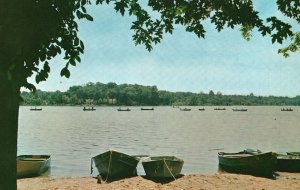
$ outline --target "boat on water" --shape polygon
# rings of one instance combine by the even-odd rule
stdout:
[[[174,156],[157,156],[153,157],[148,157],[142,160],[142,164],[145,171],[147,177],[154,178],[175,178],[179,176],[181,172],[184,162],[183,160],[178,158]]]
[[[35,108],[30,108],[30,111],[42,111],[42,108],[41,108],[33,107]]]
[[[182,108],[184,109],[180,108],[180,111],[191,111],[191,109],[189,108]]]
[[[226,108],[214,108],[214,110],[226,110]]]
[[[17,156],[17,161],[16,159],[17,165],[17,177],[20,178],[29,177],[33,177],[38,176],[44,173],[49,170],[50,166],[50,163],[51,159],[50,155],[19,155],[21,156]]]
[[[117,111],[132,111],[128,108],[124,109],[120,108],[118,108]]]
[[[288,155],[293,155],[300,156],[300,152],[287,152]]]
[[[92,157],[91,166],[92,171],[91,172],[92,174],[93,169],[92,168],[92,164],[93,162],[99,173],[99,174],[107,180],[109,178],[122,178],[136,176],[137,174],[137,170],[136,168],[138,163],[140,159],[138,157],[134,156],[130,156],[126,154],[118,152],[113,150],[108,151],[100,154],[96,156]]]
[[[277,161],[276,165],[276,169],[277,171],[288,172],[300,172],[300,155],[286,154],[276,154]]]
[[[244,112],[248,110],[244,108],[235,108],[231,110],[234,111],[239,111]]]
[[[97,110],[93,107],[85,107],[84,106],[83,111],[94,111]]]
[[[154,111],[154,108],[141,108],[142,111]]]
[[[277,160],[275,154],[271,152],[265,152],[257,151],[250,149],[248,149],[243,151],[235,153],[231,153],[219,152],[218,154],[219,164],[220,168],[226,171],[234,173],[248,174],[256,176],[268,177],[273,178],[274,176],[275,169],[275,165]]]
[[[200,108],[197,110],[201,111],[205,111],[205,108]]]
[[[293,111],[293,109],[291,108],[281,108],[281,111]]]

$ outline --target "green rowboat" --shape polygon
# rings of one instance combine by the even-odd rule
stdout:
[[[220,168],[226,171],[236,173],[248,174],[256,176],[270,177],[274,177],[275,166],[276,162],[276,155],[271,152],[267,152],[263,153],[259,151],[246,150],[244,151],[235,153],[231,153],[219,152],[218,154],[219,164]]]
[[[140,158],[127,155],[113,150],[108,150],[110,151],[105,152],[94,157],[92,157],[92,161],[95,165],[100,175],[105,177],[108,178],[120,178],[136,176],[137,172],[136,168]],[[92,170],[92,165],[91,168]]]
[[[287,152],[288,155],[293,155],[300,156],[300,152]]]
[[[145,171],[147,177],[156,178],[174,178],[178,176],[179,176],[183,166],[184,161],[174,156],[158,156],[156,157],[149,157],[142,160],[142,164]]]
[[[277,159],[276,168],[277,171],[290,172],[300,172],[300,155],[282,154],[278,154],[276,155]]]

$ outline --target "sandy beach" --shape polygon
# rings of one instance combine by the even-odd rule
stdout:
[[[221,173],[219,174],[210,175],[194,174],[186,175],[174,181],[162,183],[157,182],[138,176],[126,179],[119,180],[107,183],[97,183],[97,179],[91,177],[69,178],[57,178],[45,177],[21,179],[17,180],[18,186],[18,190],[116,190],[120,189],[129,190],[212,190],[219,189],[238,190],[242,189],[249,190],[300,190],[300,173],[280,173],[280,176],[275,180],[247,175]]]

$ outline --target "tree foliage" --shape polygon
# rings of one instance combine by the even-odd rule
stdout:
[[[163,90],[158,90],[156,86],[145,86],[134,84],[122,84],[118,85],[115,83],[102,84],[104,83],[96,82],[98,83],[89,83],[79,86],[72,86],[65,92],[56,91],[54,92],[46,92],[38,90],[36,93],[26,92],[22,92],[23,105],[39,106],[44,105],[85,105],[88,101],[94,105],[106,105],[147,106],[164,106],[168,105],[195,106],[214,106],[222,105],[226,106],[241,105],[253,106],[254,105],[300,105],[300,98],[299,96],[291,98],[290,97],[260,96],[254,96],[253,92],[248,95],[224,95],[220,92],[214,93],[211,89],[208,94],[202,93],[180,92],[171,92]]]
[[[14,57],[6,60],[1,63],[1,75],[17,81],[19,86],[24,86],[34,91],[35,87],[27,82],[27,78],[36,73],[36,83],[46,80],[49,76],[50,70],[49,60],[63,52],[66,64],[62,66],[61,76],[70,77],[69,66],[74,66],[81,61],[80,56],[84,51],[84,45],[78,36],[78,28],[77,19],[85,19],[93,22],[93,17],[87,13],[87,6],[93,3],[89,0],[29,0],[25,1],[15,0],[9,1],[1,2],[0,33],[1,39],[0,41],[1,47],[6,47],[0,52],[2,56],[9,54],[15,54],[7,57]],[[233,28],[240,28],[244,37],[249,40],[251,34],[251,30],[256,29],[264,36],[269,35],[273,43],[281,43],[286,39],[292,38],[290,45],[279,50],[284,56],[288,56],[290,52],[294,52],[299,51],[300,44],[299,33],[295,32],[290,24],[280,20],[274,16],[270,16],[264,20],[260,18],[258,13],[254,8],[251,0],[232,0],[228,1],[210,0],[167,0],[163,1],[149,0],[148,3],[136,0],[96,0],[94,4],[114,4],[114,9],[118,12],[123,15],[127,13],[136,19],[132,22],[131,29],[134,31],[133,40],[136,44],[144,44],[149,51],[153,48],[153,45],[161,41],[164,33],[168,33],[172,34],[175,25],[181,25],[186,28],[186,31],[194,33],[200,38],[204,38],[206,33],[203,23],[206,20],[210,20],[215,26],[216,30],[220,31],[226,27]],[[277,0],[278,10],[286,16],[300,23],[299,4],[299,0]],[[11,53],[11,49],[16,50]]]

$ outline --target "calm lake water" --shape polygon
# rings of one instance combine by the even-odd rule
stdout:
[[[113,149],[131,155],[141,154],[152,155],[174,155],[185,160],[182,173],[186,174],[195,173],[216,173],[218,169],[217,151],[229,152],[242,150],[248,148],[259,149],[265,151],[269,150],[282,152],[287,151],[299,151],[300,143],[300,107],[291,107],[295,110],[291,112],[280,112],[281,107],[246,107],[248,112],[233,112],[230,106],[224,111],[215,111],[213,107],[205,107],[206,111],[198,111],[198,107],[190,107],[192,111],[181,111],[177,108],[167,107],[154,107],[155,111],[141,111],[139,107],[131,107],[131,112],[118,112],[116,107],[96,107],[97,111],[89,112],[84,112],[81,107],[42,107],[44,111],[29,111],[30,107],[21,106],[19,118],[18,154],[50,154],[52,158],[50,175],[54,177],[65,176],[90,176],[90,163],[92,157],[109,149]],[[139,162],[138,169],[138,174],[144,174],[143,168]],[[95,177],[98,173],[94,166],[95,172],[91,175]]]

